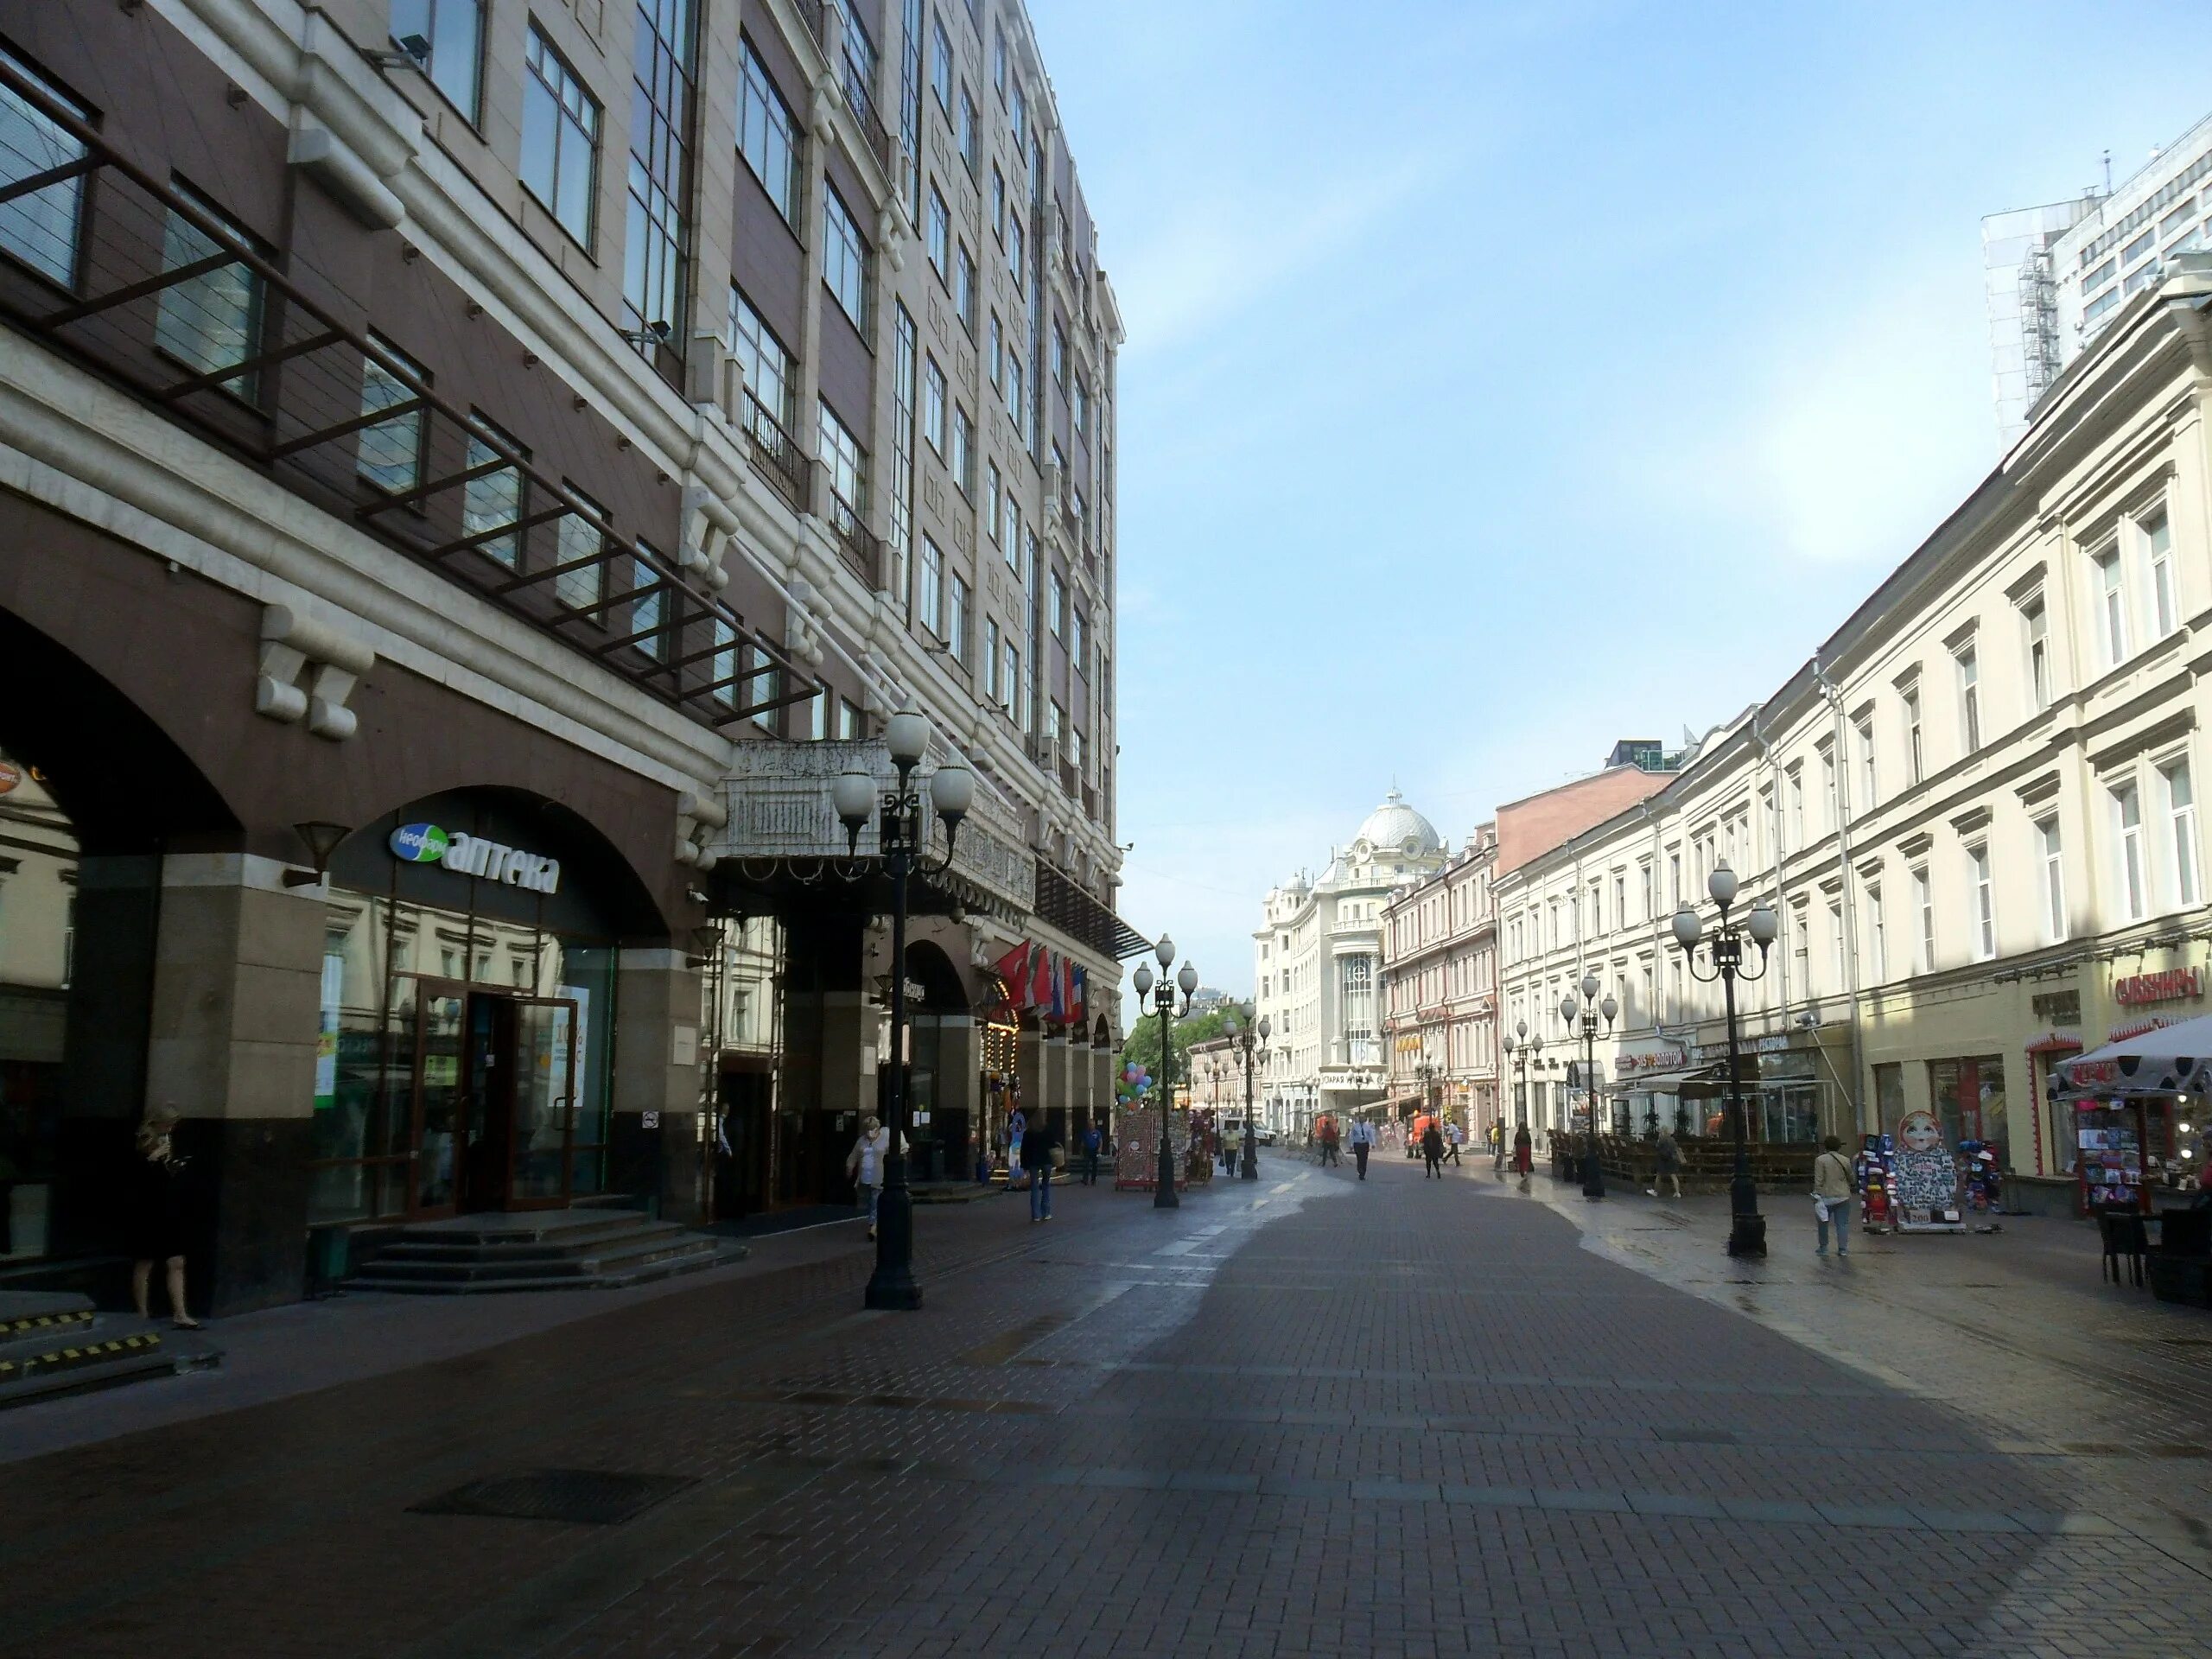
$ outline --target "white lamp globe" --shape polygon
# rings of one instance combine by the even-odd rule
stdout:
[[[886,724],[887,748],[893,760],[903,766],[910,766],[918,762],[926,750],[929,736],[929,727],[925,717],[911,707],[901,709],[891,715]]]
[[[1599,991],[1601,982],[1594,972],[1586,972],[1580,982],[1583,996],[1586,1001],[1594,1001]]]
[[[1725,910],[1733,903],[1738,890],[1738,879],[1724,856],[1717,861],[1707,880],[1708,890],[1714,901]]]
[[[1701,935],[1701,924],[1697,914],[1685,903],[1676,912],[1672,922],[1673,934],[1679,945],[1686,950],[1692,949],[1697,944]]]
[[[937,813],[949,823],[957,823],[963,818],[972,804],[975,793],[974,773],[965,764],[955,761],[938,766],[931,781],[931,798]]]
[[[833,804],[842,822],[849,827],[858,827],[866,823],[875,802],[876,788],[874,778],[865,771],[852,769],[842,772],[834,781],[832,787]]]
[[[1154,976],[1149,964],[1139,963],[1132,976],[1132,986],[1139,997],[1142,998],[1149,995],[1154,982]]]
[[[1563,1021],[1572,1024],[1577,1017],[1580,1008],[1577,999],[1570,994],[1563,997],[1559,1007]]]
[[[1193,994],[1198,986],[1198,976],[1193,965],[1185,961],[1177,975],[1177,983],[1185,996]]]
[[[1778,915],[1771,906],[1763,904],[1754,907],[1748,919],[1748,931],[1754,942],[1763,947],[1771,944],[1778,934]]]
[[[1154,947],[1154,956],[1163,974],[1173,965],[1175,956],[1175,947],[1170,937],[1164,932]]]

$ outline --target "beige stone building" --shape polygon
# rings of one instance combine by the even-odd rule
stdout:
[[[1402,1114],[1418,1109],[1440,1111],[1478,1138],[1497,1117],[1496,919],[1491,883],[1497,856],[1497,828],[1493,821],[1479,826],[1441,869],[1395,892],[1384,909],[1382,969],[1384,1041],[1389,1061],[1389,1091]]]
[[[2208,940],[2203,842],[2195,799],[2208,708],[2196,637],[2212,613],[2212,446],[2203,413],[2212,392],[2212,259],[2187,255],[2164,280],[2137,296],[2052,387],[2003,461],[1775,694],[1712,733],[1665,790],[1550,849],[1499,881],[1504,1016],[1560,1040],[1559,996],[1586,971],[1596,972],[1623,1012],[1599,1052],[1599,1093],[1616,1130],[1673,1121],[1708,1128],[1723,1037],[1719,991],[1688,977],[1668,925],[1679,901],[1704,902],[1708,872],[1725,857],[1743,881],[1737,910],[1772,903],[1782,925],[1764,979],[1743,988],[1755,1132],[1773,1141],[1895,1128],[1907,1111],[1934,1112],[1952,1140],[1980,1139],[1999,1147],[2017,1202],[2062,1209],[2074,1201],[2075,1125],[2047,1090],[2051,1065],[2121,1030],[2202,1012]],[[2177,1116],[2152,1113],[2149,1154],[2163,1161],[2195,1149]],[[1541,1103],[1555,1125],[1581,1096],[1580,1077]]]

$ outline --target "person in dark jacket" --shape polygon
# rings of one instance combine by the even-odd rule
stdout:
[[[1029,1124],[1022,1141],[1022,1154],[1025,1168],[1028,1170],[1033,1223],[1052,1219],[1051,1183],[1060,1147],[1059,1135],[1048,1119],[1040,1116]]]
[[[1425,1178],[1441,1179],[1440,1166],[1444,1151],[1444,1141],[1441,1131],[1433,1118],[1421,1134],[1421,1145],[1425,1162]]]
[[[1093,1122],[1086,1130],[1082,1142],[1084,1159],[1084,1185],[1094,1185],[1097,1183],[1103,1137],[1102,1131],[1096,1123]]]
[[[175,1148],[173,1137],[180,1116],[172,1103],[150,1110],[137,1133],[129,1189],[130,1209],[129,1218],[134,1262],[132,1281],[134,1301],[139,1317],[150,1319],[151,1279],[156,1262],[162,1262],[173,1324],[177,1329],[200,1329],[200,1322],[191,1318],[187,1307],[185,1241],[187,1207],[187,1160]]]
[[[1516,1128],[1513,1139],[1513,1167],[1519,1177],[1522,1190],[1528,1190],[1533,1166],[1533,1140],[1527,1124],[1523,1123]]]

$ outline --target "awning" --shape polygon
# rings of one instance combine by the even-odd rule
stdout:
[[[2141,1031],[2057,1065],[2054,1069],[2056,1096],[2062,1099],[2138,1097],[2212,1091],[2212,1016],[2202,1016],[2171,1025]]]
[[[1640,1092],[1679,1094],[1686,1084],[1700,1084],[1707,1082],[1726,1085],[1728,1068],[1725,1060],[1697,1065],[1643,1073],[1610,1084],[1605,1091],[1617,1097]]]

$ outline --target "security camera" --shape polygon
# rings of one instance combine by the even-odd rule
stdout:
[[[703,905],[710,902],[709,895],[694,887],[686,887],[685,897],[693,902]]]
[[[426,70],[431,55],[430,41],[420,33],[397,37],[398,50],[378,49],[368,50],[365,54],[373,64],[381,68],[414,67]]]
[[[624,331],[622,337],[630,343],[642,346],[647,345],[665,345],[674,332],[671,323],[664,320],[657,320],[645,324],[640,328]]]

